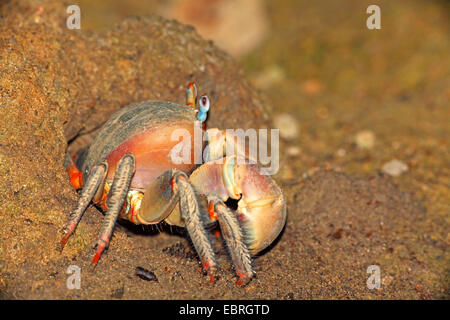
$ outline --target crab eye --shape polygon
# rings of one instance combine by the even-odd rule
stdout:
[[[199,101],[199,108],[200,112],[205,113],[209,110],[210,104],[209,98],[206,95],[202,95]]]

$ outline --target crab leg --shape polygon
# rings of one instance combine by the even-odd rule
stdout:
[[[237,218],[237,213],[227,207],[223,201],[217,198],[213,198],[209,200],[210,208],[209,206],[210,216],[218,220],[222,234],[227,246],[236,271],[239,277],[237,284],[240,285],[244,285],[248,283],[252,277],[254,273],[251,262],[251,256],[247,246],[245,243],[243,232]]]
[[[107,210],[100,233],[97,245],[97,251],[92,262],[93,264],[97,263],[103,251],[109,244],[114,227],[118,217],[121,211],[130,186],[131,181],[135,168],[135,157],[131,154],[126,154],[121,159],[118,165],[110,191],[108,195],[107,204]]]
[[[64,235],[61,241],[61,249],[62,251],[68,239],[75,230],[85,211],[88,206],[95,195],[99,187],[103,182],[106,174],[107,166],[104,162],[101,164],[93,167],[91,171],[87,180],[86,184],[82,190],[80,198],[77,203],[76,207],[71,214],[69,221],[67,225],[64,230]]]
[[[216,268],[215,256],[205,228],[202,219],[198,201],[192,185],[188,180],[186,174],[177,170],[174,174],[174,178],[172,186],[174,192],[178,192],[180,196],[180,207],[181,215],[185,222],[186,228],[194,246],[201,260],[203,268],[208,274],[212,283],[214,280],[214,275]]]

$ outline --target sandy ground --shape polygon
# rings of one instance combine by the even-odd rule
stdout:
[[[2,7],[2,14],[17,12],[0,30],[3,51],[1,55],[0,208],[0,297],[7,299],[339,299],[440,299],[449,297],[449,157],[448,153],[449,83],[448,3],[439,1],[398,3],[382,1],[382,30],[372,31],[365,29],[365,8],[372,3],[320,1],[314,3],[285,1],[266,2],[271,30],[263,44],[241,60],[246,76],[261,92],[256,94],[234,61],[188,29],[170,25],[174,33],[166,42],[161,40],[161,31],[168,26],[158,20],[144,25],[152,30],[140,37],[143,21],[127,22],[112,30],[96,34],[66,34],[58,21],[60,4],[36,5],[23,1],[16,9]],[[94,271],[89,266],[102,215],[95,207],[88,210],[76,234],[62,254],[57,250],[61,231],[78,195],[71,189],[62,166],[68,139],[72,150],[87,144],[98,126],[108,118],[108,114],[127,103],[153,97],[181,102],[184,83],[193,77],[198,78],[207,92],[216,94],[216,113],[212,124],[223,127],[261,127],[286,112],[299,128],[299,134],[281,141],[280,171],[275,177],[284,191],[288,205],[288,222],[278,242],[254,260],[257,277],[245,288],[235,287],[233,270],[220,243],[215,243],[221,266],[218,279],[214,284],[209,283],[183,230],[173,232],[122,226],[117,228],[111,246]],[[66,285],[68,265],[80,266],[82,278],[80,290],[68,290]],[[383,164],[397,158],[409,167],[398,178],[382,173]],[[367,267],[375,264],[381,269],[381,289],[367,289]],[[154,273],[159,281],[144,281],[133,274],[136,267],[142,267]],[[186,57],[177,45],[184,36],[192,46]],[[211,61],[204,74],[201,61]],[[145,54],[147,46],[152,46],[153,57]],[[247,116],[234,117],[238,110]],[[172,53],[161,58],[168,47]],[[193,68],[187,61],[197,60]]]

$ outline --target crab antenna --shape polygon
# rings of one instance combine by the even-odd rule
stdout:
[[[193,107],[196,111],[197,109],[196,105],[197,101],[197,89],[195,83],[191,82],[192,83],[189,83],[186,89],[186,103],[187,105]]]

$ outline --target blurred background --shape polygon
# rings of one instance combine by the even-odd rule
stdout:
[[[290,0],[170,0],[124,1],[114,0],[92,1],[79,1],[82,12],[82,30],[97,30],[106,28],[130,16],[157,14],[194,26],[197,32],[239,60],[252,84],[266,96],[272,108],[273,126],[281,129],[283,155],[278,176],[285,183],[294,182],[306,172],[325,167],[350,173],[371,174],[382,172],[392,175],[400,186],[423,200],[431,213],[441,218],[448,219],[450,178],[448,144],[450,116],[449,1],[398,1],[324,0],[312,1]],[[367,6],[377,4],[381,10],[381,30],[369,30],[366,26]],[[443,225],[438,236],[450,240],[447,231]]]
[[[448,299],[450,295],[450,160],[449,146],[450,126],[450,1],[436,0],[314,0],[114,0],[78,1],[40,0],[0,1],[0,106],[0,145],[0,298],[86,298],[231,299],[306,299],[310,298],[355,299]],[[62,227],[77,198],[62,167],[68,127],[73,129],[71,139],[81,132],[86,138],[107,119],[114,108],[156,92],[155,97],[182,97],[186,80],[192,78],[191,61],[211,55],[218,57],[218,62],[205,73],[204,83],[216,89],[203,89],[217,99],[215,116],[233,123],[249,123],[244,115],[261,116],[259,105],[266,105],[271,127],[280,129],[280,169],[275,177],[287,200],[288,222],[281,239],[255,261],[257,276],[245,289],[234,286],[232,267],[224,254],[219,257],[224,268],[216,286],[206,282],[187,240],[164,233],[151,236],[117,231],[109,254],[105,255],[97,272],[83,272],[83,291],[66,290],[67,263],[88,266],[101,220],[94,207],[85,215],[72,242],[62,255],[57,247]],[[164,20],[126,23],[109,34],[94,31],[109,30],[128,17],[143,17],[157,14],[193,26],[202,37],[210,40],[239,62],[247,79],[260,93],[257,99],[233,61],[205,41],[199,41],[189,28],[175,28]],[[81,7],[81,31],[61,32],[68,2]],[[368,265],[381,265],[382,287],[377,290],[367,288]],[[131,274],[139,265],[154,271],[161,281],[146,284]],[[370,30],[366,24],[370,5],[379,5],[381,29]],[[169,33],[182,33],[183,45],[173,45]],[[144,51],[145,55],[127,54],[130,49]],[[210,68],[199,64],[193,70]],[[165,35],[157,39],[161,27]]]
[[[81,9],[81,28],[83,32],[107,29],[128,17],[158,14],[193,26],[203,38],[211,40],[240,63],[247,78],[266,100],[272,127],[280,129],[280,169],[275,177],[287,198],[289,219],[282,242],[258,260],[258,281],[238,293],[234,287],[204,287],[199,291],[195,281],[190,283],[178,275],[179,268],[187,278],[199,276],[189,264],[160,274],[167,281],[151,293],[159,297],[211,297],[284,298],[288,299],[318,297],[450,298],[450,256],[448,252],[450,241],[450,158],[448,140],[450,133],[450,62],[449,23],[450,1],[300,0],[162,0],[94,1],[82,0],[77,3]],[[171,259],[157,251],[145,258],[128,259],[135,242],[123,240],[121,249],[110,255],[123,254],[115,263],[103,265],[123,271],[120,278],[115,271],[109,274],[110,282],[91,274],[92,288],[85,295],[110,294],[102,287],[118,288],[117,297],[141,296],[144,286],[125,275],[131,263],[151,263],[156,270],[169,270]],[[366,290],[366,267],[372,264],[383,265],[383,291],[373,293]],[[369,30],[366,25],[368,7],[375,4],[381,9],[381,29]],[[396,202],[400,199],[420,201],[420,215],[412,211],[417,207]],[[389,187],[392,180],[404,193],[399,194],[397,189]],[[375,194],[374,200],[359,196],[365,193]],[[14,191],[15,204],[23,204]],[[148,248],[157,247],[149,238]],[[61,258],[54,269],[65,263]],[[80,247],[89,247],[87,239]],[[226,72],[218,70],[214,77]],[[76,261],[88,261],[84,256]],[[49,279],[43,270],[42,278]]]

